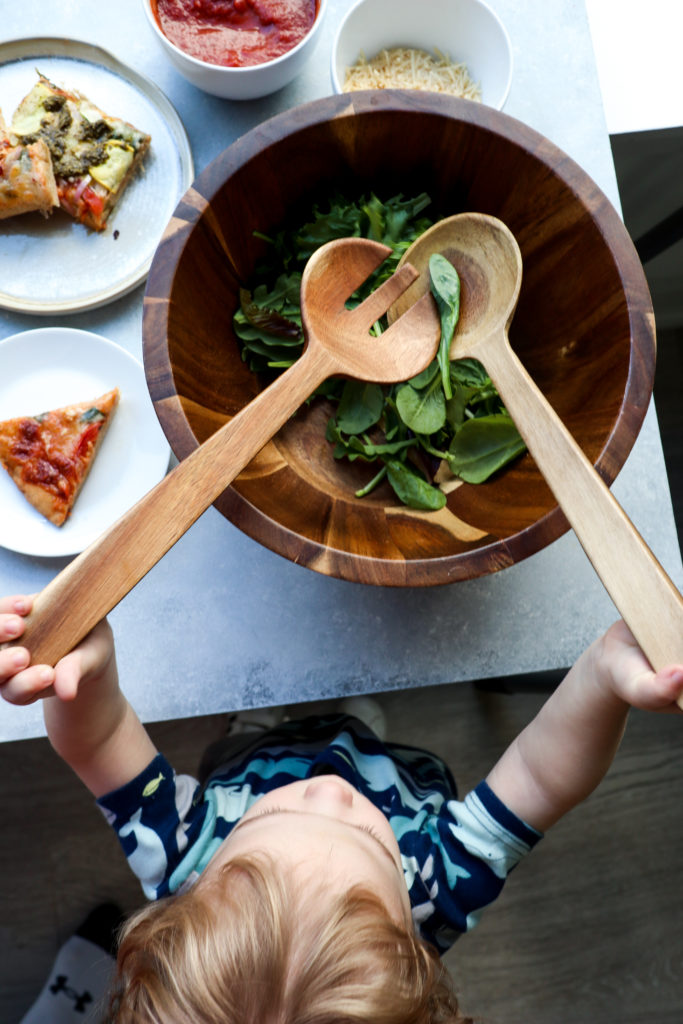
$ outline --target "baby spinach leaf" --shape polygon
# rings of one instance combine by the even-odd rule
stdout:
[[[421,373],[410,379],[407,383],[411,385],[414,389],[419,390],[430,384],[439,371],[438,361],[435,358]]]
[[[403,461],[396,459],[386,459],[387,477],[398,498],[405,504],[411,507],[422,510],[433,511],[443,508],[446,502],[446,496],[442,491],[430,484],[415,472]]]
[[[425,389],[417,390],[410,384],[404,384],[398,390],[396,396],[396,404],[399,414],[406,425],[416,433],[429,435],[438,431],[443,427],[446,421],[446,402],[439,378],[435,378]]]
[[[337,424],[340,430],[348,434],[356,434],[364,432],[379,422],[384,408],[384,394],[380,385],[351,379],[345,382],[336,416]]]
[[[393,456],[398,454],[417,443],[415,439],[409,438],[391,442],[374,442],[366,435],[346,435],[340,430],[335,418],[331,418],[328,422],[326,430],[326,440],[335,443],[334,458],[348,457],[351,462],[360,457],[364,461],[374,461],[384,456]]]
[[[453,383],[453,391],[452,398],[447,402],[446,409],[446,415],[447,421],[451,428],[455,431],[463,425],[466,417],[466,410],[477,394],[477,388],[461,384],[458,380]]]
[[[441,333],[437,359],[440,368],[443,390],[447,400],[452,397],[450,374],[450,348],[458,321],[460,309],[460,279],[453,265],[441,253],[433,253],[429,260],[430,288],[436,302],[440,317]]]
[[[491,383],[483,364],[479,361],[473,358],[465,357],[452,362],[450,369],[452,379],[474,387],[482,387]]]
[[[508,414],[499,413],[493,415],[468,419],[457,432],[450,446],[447,456],[448,463],[453,473],[469,483],[475,484],[481,483],[525,450],[525,445],[513,421]]]

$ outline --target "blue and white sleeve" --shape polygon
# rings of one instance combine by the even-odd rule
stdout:
[[[97,803],[109,823],[117,833],[121,846],[131,868],[140,880],[145,894],[151,900],[167,895],[181,884],[176,869],[181,862],[188,863],[192,858],[187,855],[201,835],[208,808],[205,802],[195,803],[195,797],[199,790],[197,780],[188,775],[177,775],[164,756],[159,753],[137,777],[118,789],[97,799]]]
[[[419,876],[420,886],[413,885],[410,892],[414,919],[423,937],[443,953],[460,935],[474,928],[480,917],[482,910],[498,897],[509,873],[541,838],[541,834],[520,819],[501,802],[486,782],[482,782],[462,800],[447,800],[438,814],[432,815],[422,830],[423,841],[428,836],[429,848],[423,847]],[[421,888],[422,899],[417,898]]]

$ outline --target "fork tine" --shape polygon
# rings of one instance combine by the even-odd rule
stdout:
[[[353,238],[341,238],[325,244],[315,251],[306,264],[302,277],[301,290],[304,297],[315,294],[317,305],[323,304],[331,310],[343,311],[347,300],[356,289],[360,287],[391,253],[390,247],[367,239]]]
[[[426,292],[400,316],[378,337],[373,340],[373,349],[376,354],[381,354],[380,366],[375,366],[371,379],[381,383],[389,383],[399,380],[406,380],[416,375],[426,368],[435,356],[438,348],[440,336],[440,320],[436,305],[430,293]]]

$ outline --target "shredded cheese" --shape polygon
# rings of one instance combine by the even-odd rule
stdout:
[[[344,92],[365,89],[399,88],[448,93],[462,98],[481,101],[481,87],[473,81],[465,64],[452,62],[448,56],[435,48],[435,56],[421,49],[399,47],[383,50],[369,60],[361,53],[356,63],[346,69]]]

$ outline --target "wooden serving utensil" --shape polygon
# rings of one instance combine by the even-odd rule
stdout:
[[[449,259],[461,277],[463,294],[461,315],[451,348],[451,358],[475,357],[484,365],[536,463],[623,619],[656,670],[670,664],[683,664],[683,598],[611,492],[513,352],[507,335],[520,293],[523,260],[515,238],[503,222],[490,215],[465,213],[442,220],[426,231],[407,250],[403,258],[420,271],[420,278],[403,294],[389,314],[390,321],[404,311],[417,296],[429,290],[429,257],[437,251]]]
[[[30,650],[32,663],[56,665],[140,580],[201,515],[320,384],[329,376],[347,376],[380,383],[400,382],[422,371],[434,358],[440,335],[439,319],[431,295],[424,295],[379,337],[369,336],[370,328],[417,277],[417,271],[407,262],[352,311],[345,308],[346,300],[390,254],[391,248],[368,239],[338,239],[319,248],[309,259],[302,277],[301,304],[305,341],[304,352],[293,365],[183,461],[47,585],[36,598],[21,643]]]

